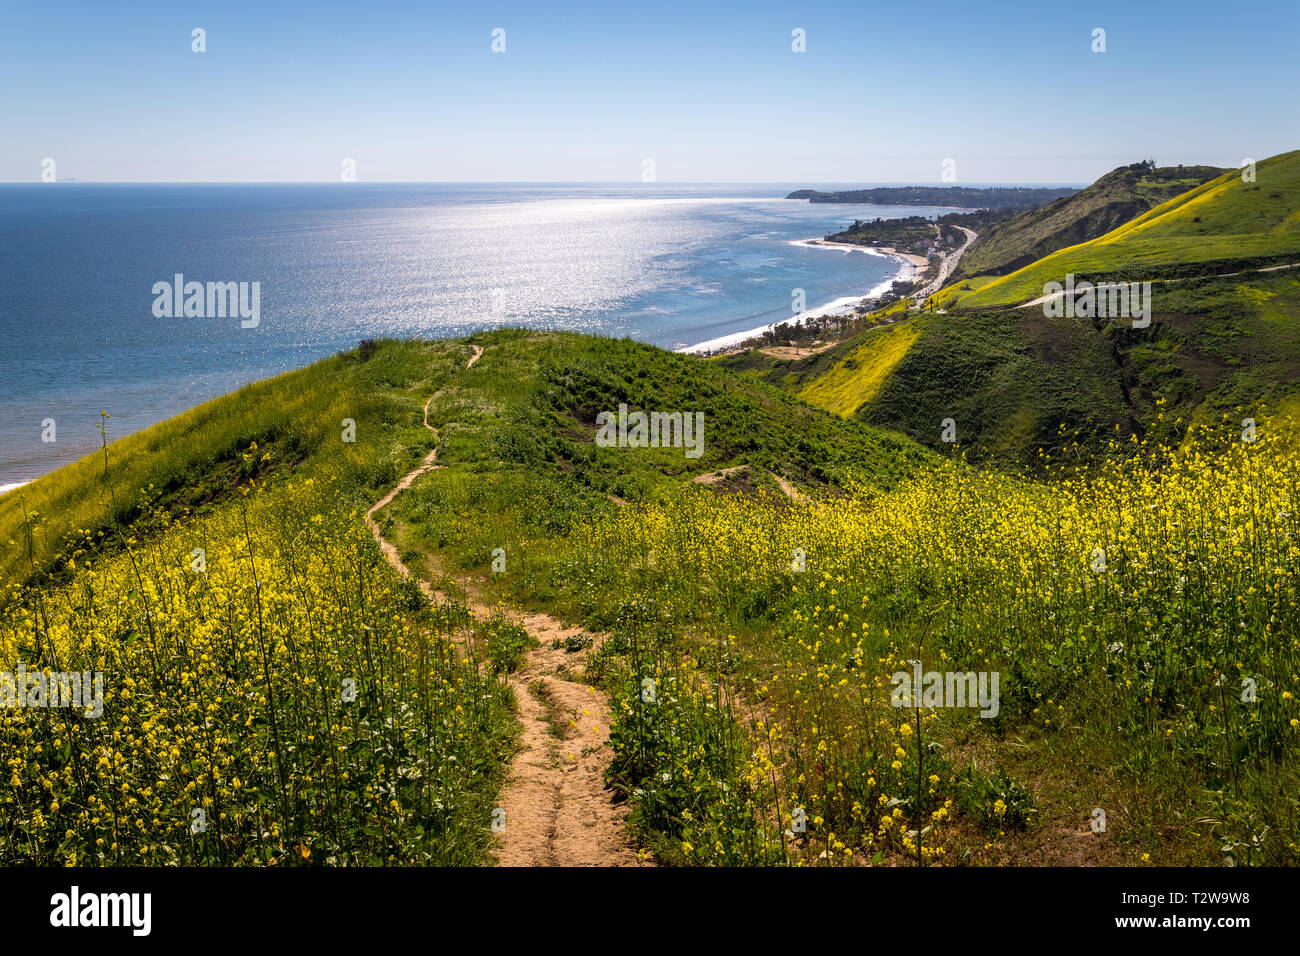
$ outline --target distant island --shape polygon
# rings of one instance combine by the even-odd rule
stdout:
[[[800,189],[789,194],[786,199],[805,199],[812,203],[849,203],[887,205],[936,206],[973,209],[997,209],[1009,207],[1031,208],[1077,193],[1079,189],[1068,187],[996,187],[982,188],[958,186],[901,186],[827,192],[810,189]]]

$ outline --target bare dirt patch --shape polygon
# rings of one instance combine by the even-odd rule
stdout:
[[[835,347],[835,343],[814,343],[811,347],[781,346],[759,349],[760,353],[782,360],[793,360],[806,358]]]

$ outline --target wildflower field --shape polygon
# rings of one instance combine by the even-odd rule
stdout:
[[[427,864],[479,862],[487,846],[490,784],[501,768],[493,753],[507,743],[512,729],[503,688],[457,652],[451,636],[468,622],[451,608],[431,608],[414,585],[396,576],[380,558],[356,511],[330,506],[332,488],[308,480],[274,493],[254,488],[240,506],[206,519],[182,523],[155,511],[133,528],[121,555],[102,556],[98,538],[87,539],[67,557],[80,573],[56,592],[19,591],[0,620],[0,658],[36,661],[55,671],[98,671],[106,675],[103,712],[97,719],[59,708],[0,709],[0,750],[5,757],[0,833],[6,864]]]
[[[102,699],[93,707],[29,706],[10,698],[0,710],[0,755],[5,786],[0,797],[0,865],[374,865],[479,864],[489,860],[492,811],[515,730],[508,691],[494,675],[493,651],[464,607],[434,604],[383,560],[362,518],[365,506],[426,448],[419,400],[463,360],[464,347],[391,344],[373,361],[349,354],[241,391],[172,421],[123,441],[6,499],[7,567],[16,568],[0,602],[0,671],[44,678],[62,673],[102,674]],[[340,441],[342,417],[359,421],[357,442]],[[68,526],[73,512],[92,527]]]
[[[620,737],[630,793],[657,834],[679,841],[685,857],[728,863],[817,856],[821,860],[998,858],[998,839],[1033,822],[1035,797],[1005,767],[1044,777],[1061,761],[1093,770],[1092,792],[1075,794],[1074,813],[1086,833],[1101,819],[1134,863],[1158,854],[1165,862],[1296,863],[1300,838],[1300,650],[1298,486],[1291,445],[1275,435],[1229,446],[1204,433],[1179,450],[1133,446],[1096,470],[1034,485],[971,471],[957,461],[896,491],[794,503],[767,495],[750,500],[699,492],[641,510],[624,510],[583,535],[579,561],[588,580],[627,579],[626,592],[646,595],[639,625],[616,631],[635,652],[626,671]],[[1001,704],[992,720],[975,709],[894,706],[892,677],[914,661],[926,670],[997,673]],[[640,691],[647,676],[667,689],[663,698],[648,702]],[[791,556],[803,552],[807,567],[793,570]]]
[[[984,469],[819,410],[712,365],[627,342],[507,331],[476,337],[483,361],[468,369],[465,344],[387,343],[313,367],[335,389],[323,426],[308,401],[260,439],[209,409],[242,452],[220,470],[219,492],[192,508],[181,483],[128,487],[120,475],[166,477],[163,464],[106,447],[85,528],[39,511],[5,512],[11,573],[0,602],[0,672],[103,674],[102,712],[55,706],[0,707],[0,862],[7,864],[406,865],[491,863],[494,815],[519,732],[513,674],[539,645],[508,609],[542,612],[585,629],[546,653],[582,652],[582,670],[568,677],[610,699],[608,784],[640,849],[663,863],[693,865],[1297,864],[1300,844],[1300,630],[1295,429],[1283,416],[1159,425],[1159,439],[1116,441],[1094,461],[1041,459],[1031,478]],[[702,461],[592,444],[594,411],[661,395],[671,409],[700,397],[709,431]],[[448,599],[435,602],[383,559],[363,515],[404,474],[411,482],[376,518],[405,563]],[[970,674],[970,699],[899,693],[899,675]],[[355,404],[360,442],[341,446],[331,432]],[[478,605],[507,609],[475,620],[469,593]],[[438,466],[411,473],[436,445]]]
[[[1177,442],[1116,441],[1091,465],[1041,460],[1033,480],[968,466],[958,454],[899,478],[846,468],[859,476],[790,498],[766,484],[739,491],[688,482],[656,482],[664,466],[647,458],[645,495],[613,504],[601,491],[604,458],[575,441],[553,472],[491,456],[492,427],[460,433],[457,461],[415,489],[399,510],[410,549],[436,552],[510,600],[546,607],[610,635],[587,669],[616,702],[611,784],[631,802],[633,827],[663,860],[685,863],[1051,863],[1296,864],[1300,835],[1300,685],[1296,448],[1288,422],[1268,419],[1244,441],[1240,419],[1213,424],[1159,423]],[[971,707],[896,706],[894,675],[917,664],[925,671],[997,674],[1000,698],[995,715]],[[513,557],[510,574],[489,574],[489,556],[497,546]],[[563,410],[571,401],[553,388],[534,403]],[[543,390],[561,378],[558,372],[537,378]],[[510,389],[527,393],[515,368]]]

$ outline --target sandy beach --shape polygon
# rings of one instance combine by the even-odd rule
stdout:
[[[927,258],[913,254],[900,252],[892,247],[871,246],[848,243],[833,242],[824,239],[793,240],[792,245],[840,250],[846,253],[854,251],[860,251],[874,255],[883,255],[903,259],[919,270],[923,270],[928,264]]]
[[[891,248],[829,242],[820,238],[790,241],[790,245],[838,251],[844,254],[859,253],[894,259],[900,262],[900,271],[862,295],[841,297],[800,313],[788,320],[722,336],[675,350],[682,353],[693,354],[712,353],[733,347],[772,330],[779,324],[799,324],[807,320],[848,313],[867,300],[876,298],[888,290],[894,282],[914,278],[927,266],[927,260],[922,257],[899,252]]]

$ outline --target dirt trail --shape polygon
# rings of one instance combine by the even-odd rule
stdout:
[[[498,836],[497,860],[504,866],[626,866],[640,863],[623,830],[625,808],[612,803],[603,778],[613,755],[608,740],[610,713],[604,695],[575,678],[591,648],[573,653],[550,645],[584,633],[541,613],[527,613],[522,624],[543,646],[528,653],[525,665],[510,678],[523,728],[522,748],[511,763],[510,775],[499,802],[504,814],[504,829]]]
[[[416,468],[403,477],[391,491],[377,502],[366,512],[364,519],[388,563],[404,577],[411,577],[412,573],[401,559],[396,547],[384,537],[378,524],[373,517],[375,513],[389,504],[402,491],[406,489],[418,478],[424,474],[441,466],[436,465],[437,450],[436,446]],[[423,592],[432,600],[439,600],[442,596],[426,580],[415,578]],[[424,405],[424,426],[431,431],[437,432],[428,424],[428,410],[432,397]]]
[[[786,479],[780,475],[773,472],[772,476],[780,489],[790,499],[796,501],[800,500],[802,496],[794,486]]]
[[[1228,273],[1162,279],[1138,280],[1134,281],[1148,281],[1152,283],[1169,283],[1191,281],[1197,279],[1222,278],[1269,272],[1300,267],[1300,263],[1290,263],[1273,266]],[[1043,304],[1066,295],[1065,291],[1046,294],[1020,304],[1016,308],[1026,308]]]
[[[511,761],[508,778],[499,799],[503,827],[497,835],[497,860],[504,866],[604,866],[637,865],[640,861],[623,832],[626,809],[613,803],[603,777],[613,755],[608,740],[611,714],[603,694],[579,680],[587,655],[600,644],[596,637],[583,649],[568,652],[562,643],[584,633],[541,612],[528,612],[520,622],[541,646],[528,652],[521,667],[507,680],[515,695],[522,732],[519,751]],[[365,513],[365,520],[388,563],[404,577],[413,577],[393,544],[384,537],[374,515],[421,476],[438,467],[436,449]],[[479,596],[473,582],[463,581],[471,614],[477,618],[488,618],[495,610]],[[423,592],[433,601],[446,599],[429,581],[414,577]],[[472,367],[484,352],[475,345],[465,369]],[[424,405],[424,426],[437,434],[428,421],[428,410],[435,394]],[[562,647],[550,647],[558,639]]]
[[[417,467],[408,472],[390,492],[373,505],[365,514],[364,519],[388,563],[404,577],[412,577],[412,573],[401,559],[396,547],[384,537],[378,524],[373,517],[375,513],[390,504],[398,494],[410,487],[413,482],[424,474],[442,466],[436,465],[437,451],[436,446]],[[432,600],[440,600],[443,596],[426,581],[416,578],[417,582],[423,592]],[[437,394],[428,399],[423,408],[423,426],[437,436],[437,430],[427,422],[429,407]],[[483,348],[473,344],[474,353],[467,362],[466,370],[472,367],[483,354]]]
[[[699,484],[715,484],[722,481],[731,475],[749,471],[750,465],[740,465],[725,468],[692,477],[692,482]],[[802,497],[801,493],[785,478],[774,472],[768,472],[783,494],[793,501],[799,501]]]

